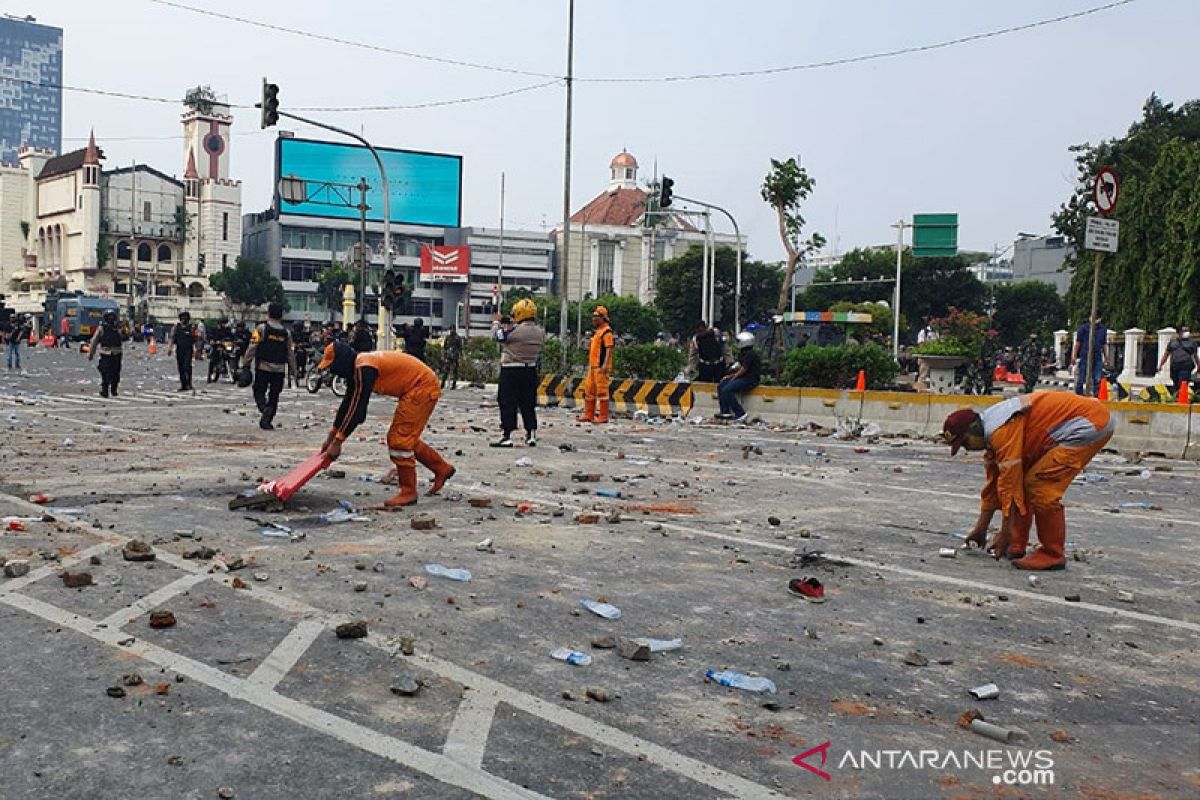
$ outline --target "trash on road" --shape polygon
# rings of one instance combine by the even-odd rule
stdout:
[[[138,539],[132,539],[122,549],[122,555],[125,561],[137,562],[152,561],[156,559],[156,555],[150,545],[143,541]]]
[[[291,534],[286,531],[273,527],[264,527],[259,530],[260,535],[273,538],[291,539]]]
[[[50,507],[46,510],[53,515],[68,516],[79,516],[85,514],[85,509],[81,507]]]
[[[1074,479],[1075,482],[1088,483],[1097,483],[1106,482],[1109,480],[1108,476],[1102,474],[1091,472],[1083,472]]]
[[[417,694],[421,688],[421,684],[417,679],[410,675],[406,674],[400,674],[393,682],[389,690],[394,694],[402,696],[412,696]]]
[[[817,579],[807,575],[806,577],[793,579],[789,582],[788,587],[789,592],[795,595],[802,597],[814,603],[821,603],[825,602],[824,592],[825,592],[823,584]]]
[[[368,630],[366,621],[354,621],[336,625],[335,632],[336,637],[340,639],[355,639],[367,637]]]
[[[1162,510],[1162,507],[1158,505],[1145,502],[1123,502],[1119,504],[1119,508],[1123,510]]]
[[[1034,588],[1037,588],[1041,586],[1041,580],[1038,576],[1034,575],[1027,576],[1027,581],[1028,585]]]
[[[938,557],[952,559],[957,557],[958,549],[951,547],[943,547],[939,548]]]
[[[55,497],[43,493],[39,493],[28,496],[28,501],[35,504],[44,505],[54,501]]]
[[[569,648],[561,647],[551,651],[550,656],[555,659],[574,666],[586,666],[592,664],[592,657],[588,654],[573,650]]]
[[[987,722],[981,718],[975,718],[970,723],[970,730],[995,741],[1008,744],[1028,738],[1028,734],[1020,729],[1003,727]]]
[[[448,568],[440,564],[426,564],[424,568],[426,573],[434,576],[441,577],[456,581],[465,582],[471,580],[471,574],[468,570],[459,568]]]
[[[775,683],[769,679],[762,677],[751,677],[739,672],[730,670],[716,671],[711,669],[706,671],[705,676],[706,680],[728,687],[736,688],[753,693],[760,693],[777,694],[777,689]]]
[[[597,615],[610,620],[619,620],[621,617],[621,611],[615,606],[610,604],[587,599],[581,599],[579,605]]]
[[[614,489],[602,488],[594,491],[597,496],[609,498],[618,498],[622,497],[622,493],[618,490]]]
[[[640,645],[644,645],[648,647],[652,653],[661,652],[668,652],[678,650],[683,647],[682,639],[678,638],[667,640],[644,637],[639,637],[632,640]]]
[[[517,459],[514,463],[514,466],[522,468],[533,467],[533,462],[532,458],[526,456]]]
[[[149,627],[157,629],[172,627],[176,624],[176,619],[173,613],[168,610],[159,610],[151,613],[149,617]]]
[[[327,524],[336,524],[351,521],[369,521],[369,517],[359,515],[356,509],[347,500],[340,500],[338,507],[322,514],[319,517],[320,521]]]
[[[1129,603],[1134,603],[1134,596],[1132,592],[1124,591],[1117,591],[1116,595],[1116,599],[1118,602]]]
[[[475,547],[476,551],[491,553],[495,552],[492,538],[488,537],[476,544]]]
[[[997,685],[993,683],[989,683],[984,685],[970,689],[969,694],[978,700],[995,699],[999,697],[999,689]]]

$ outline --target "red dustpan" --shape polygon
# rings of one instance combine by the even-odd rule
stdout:
[[[274,501],[282,502],[286,501],[318,473],[328,467],[333,462],[324,456],[323,452],[317,452],[281,478],[261,485],[256,492],[241,495],[230,502],[230,509],[255,507],[269,504]]]

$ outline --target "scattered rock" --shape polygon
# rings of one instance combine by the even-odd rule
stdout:
[[[16,578],[21,577],[29,573],[30,569],[28,560],[19,560],[14,560],[6,561],[4,565],[4,573],[7,578]]]
[[[269,574],[264,572],[254,572],[253,575],[253,579],[258,582],[265,582],[269,580]]]
[[[929,659],[917,651],[912,651],[904,655],[903,662],[908,665],[918,667],[923,667],[929,665]]]
[[[420,681],[408,674],[403,674],[395,678],[389,690],[394,694],[402,696],[412,696],[418,693],[421,687]]]
[[[428,515],[418,515],[411,519],[410,525],[413,530],[427,531],[436,529],[438,525],[436,518]]]
[[[591,473],[575,473],[571,475],[572,481],[584,483],[599,482],[602,478],[601,474]]]
[[[618,524],[623,520],[619,512],[620,511],[612,510],[606,517],[606,522],[609,524]]]
[[[127,561],[137,562],[152,561],[156,559],[156,555],[150,545],[139,539],[133,539],[126,544],[122,549],[122,556]]]
[[[1065,595],[1064,598],[1067,602],[1080,602],[1082,597],[1078,594]]]
[[[232,588],[240,590],[248,590],[250,585],[245,582],[239,577],[234,577],[230,584]]]
[[[356,581],[353,585],[353,590],[356,592],[364,592],[368,589],[368,585],[366,581]]]
[[[127,694],[124,688],[117,686],[107,687],[106,692],[107,696],[114,698],[124,698]]]
[[[791,671],[791,666],[790,662],[785,661],[781,661],[775,664],[777,670],[782,671]]]
[[[161,696],[167,696],[170,692],[170,683],[157,683],[154,689],[156,695]]]
[[[149,626],[156,629],[173,627],[176,623],[176,619],[173,613],[167,610],[152,611],[149,618]]]
[[[875,646],[883,646],[884,642],[880,637],[874,637],[871,643]]]
[[[415,650],[415,639],[410,636],[400,636],[400,651],[403,655],[410,656],[414,654]]]
[[[336,625],[335,632],[338,639],[355,639],[367,637],[367,623],[364,621],[355,621]]]
[[[969,709],[961,714],[958,720],[958,725],[965,729],[969,729],[973,721],[977,719],[984,719],[982,714],[978,711],[974,709]]]
[[[598,649],[615,649],[617,645],[616,637],[609,635],[604,636],[592,639],[591,644],[592,647]]]
[[[1132,592],[1124,591],[1118,591],[1116,594],[1116,599],[1118,602],[1129,603],[1134,603],[1134,596]]]
[[[781,524],[781,520],[777,517],[773,516],[769,516],[767,520],[768,524],[773,527],[777,527]]]
[[[618,654],[623,658],[635,661],[649,661],[651,657],[651,651],[649,645],[632,639],[624,638],[620,638],[617,643]]]
[[[217,551],[211,547],[203,546],[195,550],[184,552],[182,556],[184,559],[195,560],[210,560],[217,555]]]
[[[1050,738],[1054,741],[1060,743],[1069,743],[1074,741],[1074,737],[1070,736],[1065,730],[1056,730],[1050,733]]]
[[[123,676],[122,679],[122,684],[127,687],[135,687],[143,684],[144,681],[142,677],[139,673],[134,672]]]
[[[375,562],[372,567],[372,571],[376,573],[383,573],[385,570],[385,566],[383,562]]]
[[[419,576],[413,576],[409,578],[409,584],[414,588],[420,590],[426,588],[428,582],[426,578]]]
[[[227,787],[220,787],[217,792],[218,796],[222,800],[232,800],[235,796],[233,788]]]
[[[607,703],[611,699],[609,694],[604,688],[593,688],[595,687],[586,689],[586,696],[593,701],[600,703]]]
[[[94,566],[100,566],[102,563],[101,557],[98,555],[92,555],[89,559],[89,563]]]
[[[574,701],[576,698],[572,691],[567,690],[563,690],[560,695],[562,699],[569,701]]]
[[[245,560],[240,556],[233,556],[235,557],[225,559],[225,566],[227,570],[231,572],[243,569],[247,566]]]
[[[343,479],[347,476],[345,470],[341,469],[325,469],[325,476],[330,479]]]
[[[590,512],[579,512],[574,516],[574,521],[579,524],[596,524],[600,521],[600,516],[598,513]]]
[[[492,497],[472,497],[468,499],[469,505],[474,508],[491,508],[493,503]]]

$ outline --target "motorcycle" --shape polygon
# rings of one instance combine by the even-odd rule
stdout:
[[[210,353],[209,382],[215,381],[220,382],[222,376],[228,377],[230,383],[236,383],[235,371],[239,360],[236,345],[233,341],[226,340],[213,344]]]
[[[305,385],[309,393],[316,394],[324,386],[329,386],[336,397],[345,397],[347,386],[345,379],[334,375],[328,370],[322,370],[314,368],[306,377]]]

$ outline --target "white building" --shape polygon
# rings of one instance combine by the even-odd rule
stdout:
[[[693,245],[703,245],[705,236],[700,217],[679,213],[650,226],[645,215],[648,192],[637,185],[637,160],[623,150],[610,162],[610,176],[608,188],[572,215],[566,289],[569,300],[577,301],[585,294],[595,297],[611,294],[637,297],[643,304],[652,301],[655,295],[657,264],[682,254]],[[734,247],[739,243],[733,234],[713,233],[716,246]],[[563,236],[561,226],[553,233],[559,264],[563,263]],[[683,212],[673,204],[669,211]],[[741,242],[744,251],[746,241],[744,236]]]
[[[229,146],[232,118],[226,105],[215,103],[202,110],[188,108],[182,116],[185,140],[183,181],[143,164],[103,170],[104,153],[90,136],[88,147],[58,156],[49,150],[22,148],[18,167],[0,167],[0,282],[9,292],[10,304],[19,310],[38,313],[48,289],[78,290],[119,300],[135,318],[148,314],[166,322],[186,307],[199,317],[223,312],[223,299],[212,292],[207,281],[214,270],[233,266],[240,249],[240,182],[229,179]]]
[[[505,230],[502,238],[498,228],[469,227],[447,232],[447,243],[469,244],[471,256],[471,330],[477,334],[487,330],[494,314],[501,284],[505,295],[514,288],[523,288],[535,293],[550,294],[553,288],[554,274],[554,244],[547,231]]]

